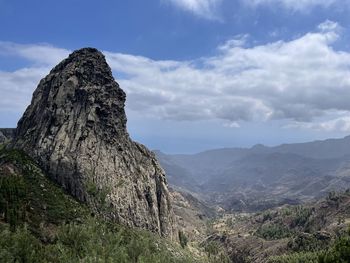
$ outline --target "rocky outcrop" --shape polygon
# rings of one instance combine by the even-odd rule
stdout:
[[[13,139],[13,137],[15,133],[15,129],[13,128],[0,128],[0,143],[5,143]]]
[[[173,214],[165,174],[152,153],[146,147],[131,140],[126,129],[127,120],[124,109],[126,95],[114,79],[110,68],[101,52],[92,48],[85,48],[74,52],[54,68],[39,84],[33,95],[32,101],[18,124],[12,146],[23,150],[38,162],[48,173],[51,177],[71,194],[81,201],[86,202],[97,212],[118,222],[131,226],[141,227],[166,236],[172,235]]]

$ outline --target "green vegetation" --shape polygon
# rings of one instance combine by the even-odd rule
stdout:
[[[318,263],[319,261],[318,262],[319,253],[317,252],[301,252],[297,253],[293,253],[288,255],[277,256],[271,257],[268,259],[268,263]]]
[[[25,221],[26,215],[26,201],[25,203],[26,189],[25,184],[23,178],[18,176],[3,176],[2,177],[0,173],[0,214],[4,214],[3,215],[5,222],[9,223],[12,231],[15,231],[16,226],[21,224]]]
[[[307,222],[309,218],[312,214],[312,209],[305,207],[298,205],[300,206],[296,206],[291,209],[292,221],[290,225],[292,228],[300,226],[304,226]]]
[[[260,219],[262,223],[257,230],[255,234],[267,240],[275,240],[289,237],[293,236],[297,233],[307,225],[312,214],[313,210],[310,208],[299,205],[297,206],[291,206],[285,207],[279,210],[275,211],[268,210],[260,214]]]
[[[345,263],[350,262],[350,227],[348,233],[347,233],[336,240],[329,248],[321,250],[321,249],[310,252],[311,251],[306,251],[288,254],[280,256],[273,256],[268,259],[268,263]],[[309,249],[311,250],[315,248],[314,247]]]
[[[110,225],[91,218],[82,224],[72,223],[59,226],[56,233],[54,241],[44,244],[38,239],[25,227],[18,227],[15,232],[11,232],[7,226],[1,225],[0,254],[0,262],[31,262],[35,263],[48,262],[60,262],[64,263],[71,262],[119,262],[123,263],[136,262],[144,263],[163,262],[193,262],[185,254],[174,257],[167,247],[168,244],[151,233],[144,231],[138,231],[115,225]]]
[[[106,204],[106,198],[109,193],[110,193],[110,189],[106,187],[101,189],[99,189],[96,183],[91,179],[92,180],[88,180],[85,186],[88,194],[102,207]]]
[[[265,211],[262,213],[262,215],[263,219],[262,217],[263,222],[265,222],[272,219],[276,216],[276,213],[273,212],[269,210]]]
[[[220,247],[218,243],[214,241],[211,241],[205,244],[205,251],[209,260],[210,263],[216,263],[218,262],[223,263],[227,263],[231,262],[229,258],[226,254],[224,250]]]
[[[348,232],[348,233],[337,240],[335,241],[334,245],[320,255],[319,259],[319,263],[343,263],[350,262],[350,226]]]
[[[68,195],[58,186],[50,180],[42,173],[40,169],[30,158],[20,151],[2,149],[0,152],[0,195],[1,199],[0,206],[0,221],[1,219],[1,214],[4,214],[4,221],[10,224],[13,231],[17,225],[21,226],[23,222],[27,222],[30,230],[35,232],[44,224],[57,224],[75,221],[80,221],[90,213],[87,208]]]
[[[296,252],[308,251],[309,252],[318,251],[323,249],[329,246],[329,241],[331,240],[325,239],[317,239],[315,235],[304,233],[298,233],[289,241],[288,246],[291,249]]]
[[[61,263],[72,262],[95,262],[148,263],[196,262],[189,256],[189,252],[178,245],[147,231],[132,229],[103,220],[98,217],[91,216],[88,208],[74,199],[44,175],[38,166],[27,156],[19,151],[1,149],[0,155],[0,262],[24,262],[28,263],[55,262]],[[198,262],[207,262],[202,259]]]
[[[188,242],[188,238],[186,236],[183,232],[183,231],[180,230],[178,233],[180,244],[182,248],[185,248],[186,247]]]
[[[291,231],[286,227],[280,224],[268,223],[266,224],[264,224],[258,228],[255,234],[258,236],[263,238],[267,240],[273,240],[285,238],[291,236]]]

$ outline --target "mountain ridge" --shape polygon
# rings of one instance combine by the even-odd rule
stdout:
[[[339,191],[346,190],[350,185],[350,135],[343,138],[337,139],[318,140],[311,142],[292,144],[284,144],[272,147],[257,145],[250,148],[227,148],[210,150],[194,154],[181,155],[177,154],[173,155],[156,152],[157,157],[167,173],[171,175],[168,180],[172,186],[184,190],[188,190],[203,200],[213,205],[219,205],[226,209],[255,211],[287,203],[299,203],[319,198],[334,190]],[[182,175],[176,174],[180,171],[184,172]],[[183,174],[188,176],[184,179]]]

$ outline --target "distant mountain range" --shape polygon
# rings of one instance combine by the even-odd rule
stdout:
[[[196,196],[212,204],[219,205],[227,210],[252,211],[261,210],[286,203],[293,204],[319,198],[334,190],[344,190],[350,187],[350,136],[340,139],[330,139],[305,143],[288,144],[272,147],[257,145],[251,148],[228,148],[211,150],[194,154],[180,154],[172,155],[163,153],[155,150],[157,157],[168,176],[169,183],[175,188],[190,192]]]

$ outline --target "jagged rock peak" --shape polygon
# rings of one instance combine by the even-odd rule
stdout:
[[[105,134],[104,139],[116,139],[116,136],[120,136],[127,135],[126,128],[126,117],[124,109],[125,99],[125,93],[114,80],[111,70],[107,63],[103,54],[96,49],[92,48],[84,48],[73,52],[67,59],[60,63],[42,80],[33,95],[33,100],[18,125],[18,135],[24,135],[20,132],[27,131],[29,127],[33,125],[33,118],[39,126],[43,122],[48,119],[52,120],[55,127],[59,127],[59,121],[65,121],[60,117],[68,115],[71,120],[77,122],[82,131],[86,131],[89,127],[93,126],[99,128],[99,132]],[[32,138],[39,138],[36,135]]]
[[[92,83],[96,82],[97,84],[101,84],[101,82],[106,81],[113,79],[112,73],[110,68],[107,63],[104,56],[101,52],[94,48],[87,47],[75,51],[69,55],[69,57],[64,60],[55,67],[54,67],[50,73],[55,73],[60,72],[66,70],[70,70],[75,68],[80,76],[85,79]],[[102,78],[95,78],[99,76]]]
[[[22,149],[35,159],[48,173],[51,177],[70,193],[81,201],[86,202],[94,209],[105,216],[127,225],[145,228],[164,235],[171,235],[172,231],[173,217],[170,198],[164,173],[153,154],[144,146],[134,142],[130,139],[126,129],[126,117],[124,109],[125,99],[125,94],[114,79],[110,69],[102,53],[93,48],[85,48],[74,52],[66,59],[57,65],[39,84],[33,95],[32,101],[18,124],[12,147]]]

